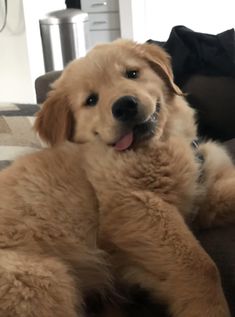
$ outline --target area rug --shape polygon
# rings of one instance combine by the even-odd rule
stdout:
[[[14,160],[18,157],[36,150],[40,149],[43,145],[39,138],[33,129],[33,124],[35,119],[35,115],[37,111],[41,108],[35,104],[22,104],[0,103],[0,169],[1,169],[7,166]]]

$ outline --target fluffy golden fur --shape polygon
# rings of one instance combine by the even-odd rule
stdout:
[[[115,281],[124,285],[139,284],[150,292],[153,297],[166,303],[173,317],[226,317],[230,316],[222,290],[217,267],[195,239],[186,223],[193,220],[198,225],[206,227],[234,222],[235,206],[235,170],[230,158],[223,148],[212,142],[201,144],[198,151],[204,155],[203,166],[197,159],[191,143],[196,137],[196,128],[193,111],[186,103],[178,87],[174,84],[169,58],[163,50],[155,46],[124,41],[116,41],[111,44],[101,45],[89,52],[87,56],[69,64],[55,85],[37,118],[35,126],[41,137],[55,147],[22,158],[0,174],[0,211],[1,215],[0,256],[0,316],[9,317],[78,317],[83,316],[83,298],[92,291],[103,293],[112,292]],[[124,96],[133,96],[138,103],[138,123],[127,125],[115,118],[112,111],[113,104]],[[117,151],[115,145],[131,133],[130,127],[137,132],[127,151]],[[127,71],[138,71],[138,78],[128,78]]]

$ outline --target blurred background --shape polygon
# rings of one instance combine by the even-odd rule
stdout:
[[[161,1],[153,0],[108,0],[104,1],[94,0],[42,0],[38,1],[26,0],[0,0],[0,102],[36,103],[34,84],[36,78],[49,70],[58,70],[64,67],[64,61],[53,64],[52,69],[46,68],[45,53],[50,54],[52,49],[54,55],[53,59],[61,60],[63,45],[67,47],[67,52],[73,40],[77,46],[85,45],[85,51],[100,42],[107,42],[119,37],[128,38],[143,42],[151,38],[155,40],[166,41],[173,26],[178,25],[184,25],[196,31],[207,33],[216,34],[234,27],[235,21],[235,0],[214,1],[208,0],[187,1],[183,0],[174,1],[170,0]],[[80,34],[70,30],[73,34],[66,34],[66,26],[63,31],[54,31],[47,34],[50,24],[58,23],[58,15],[54,19],[44,20],[47,13],[62,10],[67,10],[73,8],[88,13],[88,22],[85,15],[81,20],[71,19],[70,23],[80,23],[79,28],[84,30],[84,37]],[[48,44],[48,38],[42,41],[42,36],[49,36],[49,41],[57,43],[54,48]],[[45,27],[44,34],[40,33],[39,19]],[[75,54],[84,56],[84,50],[80,50]],[[61,20],[66,25],[69,21]],[[80,26],[85,23],[87,27]],[[65,39],[64,43],[61,38]]]

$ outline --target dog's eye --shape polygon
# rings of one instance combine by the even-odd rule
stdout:
[[[139,77],[139,71],[137,70],[127,70],[126,73],[126,77],[129,79],[135,79]]]
[[[88,106],[95,106],[97,104],[98,100],[98,94],[94,93],[93,93],[89,95],[85,102],[85,105]]]

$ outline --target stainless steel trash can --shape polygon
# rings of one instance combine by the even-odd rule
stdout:
[[[54,70],[62,70],[66,64],[72,60],[79,57],[84,56],[89,46],[89,37],[88,14],[76,9],[66,9],[64,10],[56,11],[49,13],[43,18],[39,20],[42,44],[45,69],[46,72]]]

